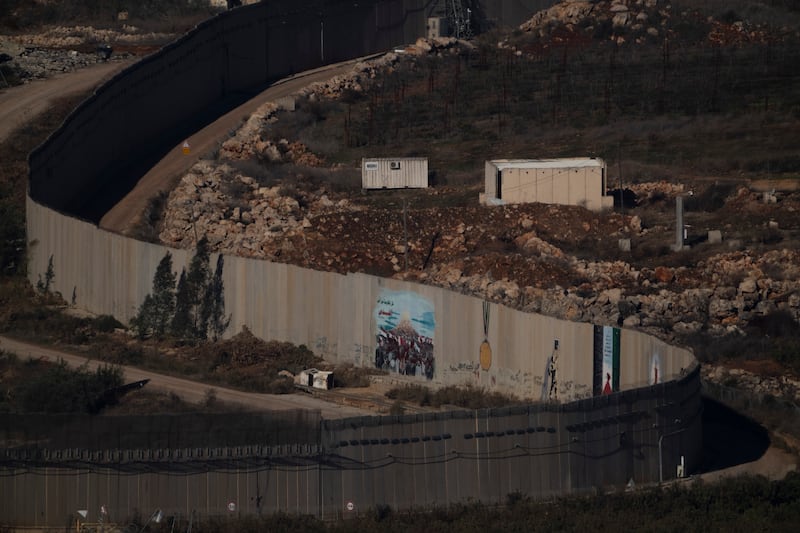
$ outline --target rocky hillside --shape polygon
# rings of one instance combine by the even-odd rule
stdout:
[[[443,38],[435,41],[421,40],[407,50],[357,65],[350,74],[307,89],[291,101],[265,105],[222,145],[216,158],[198,163],[168,198],[160,227],[160,241],[172,246],[192,248],[196,235],[206,235],[217,251],[341,272],[364,272],[441,286],[517,308],[567,319],[641,329],[672,342],[690,345],[712,360],[722,351],[741,354],[759,337],[775,335],[787,337],[777,349],[791,352],[797,341],[800,317],[800,196],[792,183],[778,192],[739,178],[638,182],[626,186],[627,209],[595,214],[579,207],[539,205],[484,207],[476,202],[482,186],[440,186],[421,191],[361,193],[358,170],[331,164],[297,138],[274,137],[281,121],[294,121],[295,105],[349,97],[404,62],[418,62],[424,69],[432,57],[468,53],[475,45]],[[698,20],[694,12],[673,13],[669,2],[648,0],[608,2],[566,1],[535,16],[521,28],[546,43],[587,35],[620,43],[672,38],[680,20]],[[716,382],[739,382],[758,393],[797,396],[800,382],[786,376],[767,375],[756,367],[727,370],[709,366],[705,374]],[[701,20],[703,41],[727,45],[772,39],[765,28],[733,18],[727,21]],[[675,197],[686,198],[691,247],[673,252]],[[632,244],[629,253],[619,249],[620,239]],[[797,369],[791,354],[781,362]],[[708,239],[711,229],[722,239]]]
[[[598,39],[608,39],[620,44],[629,41],[640,43],[658,40],[683,40],[689,37],[697,38],[710,44],[726,46],[748,43],[763,43],[780,40],[783,35],[797,32],[789,26],[769,26],[763,22],[753,22],[740,16],[731,8],[722,12],[722,21],[699,11],[692,3],[676,2],[676,8],[670,0],[564,0],[549,9],[539,12],[520,27],[523,31],[531,33],[541,38],[558,40],[570,38],[570,34]],[[697,33],[687,36],[686,31],[691,26]]]
[[[794,246],[752,249],[736,238],[716,244],[702,243],[694,251],[664,253],[674,241],[674,197],[690,192],[679,184],[643,182],[629,188],[639,205],[623,212],[593,213],[578,207],[538,205],[487,207],[477,205],[478,186],[468,190],[473,199],[460,208],[436,207],[464,190],[444,187],[405,194],[410,207],[406,222],[410,239],[405,246],[402,215],[395,206],[376,207],[371,200],[387,193],[336,192],[329,182],[315,181],[313,167],[325,167],[325,162],[297,140],[267,138],[263,127],[293,113],[271,103],[255,113],[239,131],[222,145],[217,161],[203,161],[184,177],[167,201],[160,239],[171,246],[192,247],[196,235],[206,235],[214,247],[223,252],[292,263],[325,270],[367,272],[443,286],[523,309],[574,320],[644,329],[674,342],[701,331],[716,336],[745,334],[752,319],[783,311],[797,321],[800,316],[800,255]],[[736,221],[757,220],[765,235],[784,226],[795,232],[800,226],[800,196],[792,192],[766,198],[743,183],[729,188],[723,206],[692,232],[733,227]],[[390,68],[398,58],[392,53],[375,64],[359,64],[351,75],[309,89],[297,99],[335,98],[346,90],[358,90],[361,80],[376,76],[376,70]],[[267,187],[236,162],[254,159],[295,165],[290,177]],[[459,42],[421,42],[411,49],[413,57],[458,51]],[[586,245],[618,257],[612,261],[594,259],[579,250]],[[639,251],[613,253],[620,239],[631,239]],[[692,192],[700,194],[714,184],[698,183]],[[333,175],[347,173],[342,169],[332,169]]]
[[[68,72],[95,64],[102,61],[118,61],[127,59],[134,55],[141,56],[158,49],[160,43],[170,42],[176,35],[141,31],[135,26],[123,24],[120,30],[100,29],[88,26],[70,27],[60,26],[46,29],[40,32],[27,34],[0,35],[0,52],[6,59],[2,66],[10,73],[11,81],[25,83],[38,79],[45,79],[57,74]]]
[[[296,121],[297,107],[308,109],[316,103],[362,95],[374,81],[410,62],[428,70],[434,58],[471,53],[476,45],[451,39],[422,40],[405,50],[357,65],[350,74],[307,89],[290,100],[265,105],[223,144],[214,158],[199,162],[167,198],[157,234],[167,246],[194,247],[196,235],[207,235],[213,250],[339,272],[363,272],[441,286],[513,307],[568,319],[641,329],[673,342],[689,344],[710,356],[732,344],[742,348],[767,335],[796,339],[800,317],[800,196],[791,184],[776,191],[729,175],[719,179],[641,180],[625,185],[626,208],[598,214],[579,207],[539,205],[489,207],[477,205],[481,184],[436,186],[426,190],[362,193],[358,169],[329,161],[299,138],[276,135],[282,123]],[[566,1],[533,17],[520,30],[536,37],[540,47],[569,37],[642,44],[676,34],[680,20],[695,20],[706,42],[734,43],[780,35],[733,16],[729,20],[699,19],[691,12],[675,13],[669,2],[658,0]],[[70,33],[84,35],[84,42],[105,42],[101,35],[86,40],[84,28],[50,35],[46,54],[61,54],[42,75],[75,67],[68,58],[97,59],[95,49],[79,52],[80,43],[66,40],[54,50],[52,39],[68,39]],[[674,242],[674,204],[677,195],[686,196],[691,247],[675,252],[669,248]],[[20,68],[35,78],[36,67],[22,65],[41,41],[18,35],[5,43]],[[709,230],[720,231],[721,243],[707,240]],[[631,251],[620,250],[620,239],[631,244]],[[796,365],[792,356],[785,356],[784,364]],[[766,390],[783,390],[773,382]]]

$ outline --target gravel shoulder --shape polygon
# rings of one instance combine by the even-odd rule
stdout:
[[[286,78],[274,84],[247,102],[229,112],[189,137],[186,141],[189,145],[189,155],[183,152],[183,143],[172,148],[166,156],[143,176],[132,190],[102,218],[99,225],[104,229],[128,235],[138,225],[150,199],[162,192],[168,193],[174,188],[175,184],[200,158],[213,150],[215,146],[221,143],[229,132],[240,125],[243,116],[249,116],[263,104],[289,96],[310,84],[327,80],[349,71],[357,60],[332,65]]]

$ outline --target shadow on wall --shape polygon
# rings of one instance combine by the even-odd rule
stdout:
[[[708,397],[703,397],[703,450],[700,471],[707,472],[714,471],[750,462],[757,460],[765,454],[770,444],[770,440],[766,429],[752,420],[721,403]]]

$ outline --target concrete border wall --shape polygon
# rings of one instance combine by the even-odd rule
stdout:
[[[515,489],[542,497],[604,485],[657,480],[660,462],[670,478],[678,456],[683,455],[689,472],[698,463],[701,443],[699,373],[691,353],[634,330],[621,330],[613,354],[620,392],[597,397],[598,349],[594,326],[526,313],[440,288],[357,274],[342,275],[227,255],[224,268],[225,302],[232,319],[229,336],[246,326],[258,337],[304,344],[333,362],[384,367],[409,379],[444,385],[469,383],[547,403],[500,411],[455,412],[417,417],[381,417],[322,423],[322,443],[305,442],[244,457],[182,462],[167,454],[160,463],[134,459],[127,467],[101,465],[93,456],[72,464],[43,462],[35,457],[5,458],[2,463],[0,517],[5,524],[66,526],[76,509],[109,506],[117,518],[160,508],[175,513],[227,514],[231,501],[239,514],[280,510],[329,516],[341,514],[350,500],[357,510],[383,502],[398,507],[475,499],[499,501]],[[158,151],[179,141],[203,108],[223,108],[238,95],[288,73],[390,47],[424,34],[425,2],[392,0],[355,8],[338,1],[303,3],[303,9],[325,8],[320,21],[288,2],[270,2],[238,9],[200,25],[197,30],[116,77],[80,106],[30,159],[31,173],[27,210],[30,280],[35,283],[52,257],[55,273],[52,287],[79,308],[129,321],[149,291],[157,264],[169,250],[177,271],[188,264],[192,252],[132,240],[102,230],[80,219],[96,220],[115,193],[125,192]],[[142,111],[162,117],[157,123],[139,120]],[[326,19],[353,22],[352,32],[340,24],[325,24]],[[181,90],[204,88],[189,97]],[[115,134],[123,122],[131,131]]]
[[[211,449],[106,450],[67,457],[73,450],[50,451],[34,450],[6,452],[0,461],[3,471],[0,481],[0,516],[6,525],[63,526],[74,520],[76,509],[89,509],[89,521],[97,521],[102,505],[116,523],[125,524],[136,514],[147,517],[160,508],[167,517],[245,516],[281,511],[330,518],[385,505],[400,509],[477,501],[500,504],[516,491],[537,498],[622,489],[631,481],[638,485],[676,478],[679,463],[692,473],[700,462],[702,401],[698,366],[681,379],[668,383],[562,405],[531,405],[492,410],[456,411],[417,415],[324,420],[319,424],[321,440],[288,445],[254,445]]]
[[[305,345],[329,361],[367,367],[382,358],[388,371],[401,374],[398,364],[389,364],[378,352],[384,314],[399,321],[406,312],[411,323],[418,324],[415,309],[424,305],[430,324],[416,325],[418,336],[432,340],[425,372],[407,366],[404,377],[440,385],[471,384],[533,400],[573,401],[594,395],[595,343],[593,326],[520,311],[441,288],[360,274],[344,275],[235,256],[225,256],[223,275],[226,311],[232,315],[227,337],[239,332],[245,326],[260,338],[281,340]],[[30,275],[32,283],[45,272],[52,256],[55,275],[52,285],[68,302],[74,300],[76,307],[100,314],[109,314],[126,323],[151,290],[153,276],[160,260],[169,251],[177,272],[188,265],[193,252],[132,240],[58,213],[28,200],[28,238],[37,242],[30,251]],[[661,382],[677,378],[694,362],[691,352],[637,331],[624,329],[619,334],[619,391],[651,384],[653,363],[657,360]],[[484,342],[490,347],[491,360],[481,361],[481,351]],[[557,387],[551,389],[554,368]]]

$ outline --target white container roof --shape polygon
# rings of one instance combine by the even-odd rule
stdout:
[[[504,159],[492,160],[489,162],[500,170],[518,168],[522,169],[527,168],[569,168],[592,167],[601,167],[605,165],[602,159],[585,157],[585,158],[538,159]]]

